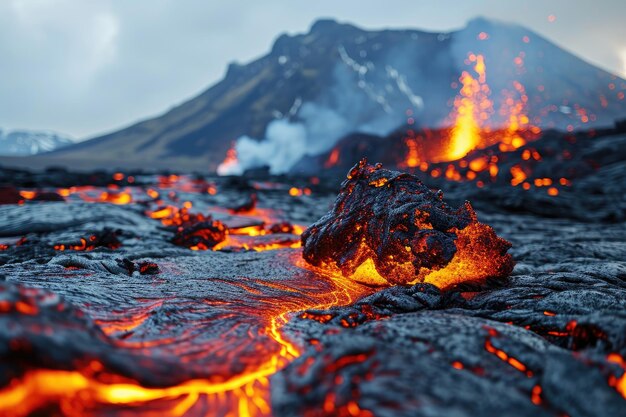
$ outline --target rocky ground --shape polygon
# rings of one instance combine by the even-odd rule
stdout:
[[[446,199],[456,204],[465,199],[473,200],[480,222],[491,225],[498,235],[511,242],[515,267],[508,277],[488,280],[482,284],[461,284],[443,291],[428,283],[381,288],[362,285],[304,262],[298,234],[328,211],[338,191],[307,179],[269,178],[262,181],[240,178],[198,178],[183,176],[81,174],[53,171],[42,174],[5,170],[0,175],[7,184],[0,196],[0,312],[0,415],[132,415],[419,416],[626,416],[626,230],[624,204],[623,160],[553,196],[504,186],[481,189],[451,185]],[[214,235],[191,233],[187,227],[192,222],[221,222],[228,231],[227,241],[213,243]],[[174,239],[179,226],[188,232],[184,241]],[[193,217],[197,213],[214,215],[210,220]]]

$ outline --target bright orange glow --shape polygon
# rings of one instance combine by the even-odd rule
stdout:
[[[103,192],[100,196],[100,201],[112,203],[118,205],[123,205],[128,204],[132,202],[132,196],[128,193],[124,192],[116,193]]]
[[[474,69],[477,76],[476,78],[465,70],[460,77],[461,86],[460,95],[455,98],[454,105],[455,118],[451,137],[446,156],[446,160],[450,161],[462,158],[481,143],[480,133],[481,127],[481,121],[487,120],[493,111],[493,104],[489,98],[490,91],[486,81],[486,69],[483,55],[470,54],[470,61],[475,62]]]
[[[19,192],[20,196],[28,200],[30,200],[36,197],[37,193],[38,192],[32,191],[27,191],[23,190]]]
[[[417,167],[420,163],[417,140],[411,137],[405,138],[405,143],[407,147],[407,153],[404,162],[401,166],[412,168]]]
[[[469,168],[473,171],[478,172],[480,172],[484,170],[488,167],[488,158],[485,156],[471,160],[469,164]]]
[[[512,186],[516,186],[522,183],[526,180],[527,176],[526,174],[519,165],[513,165],[515,166],[511,167],[510,172],[512,176],[511,184]]]
[[[542,401],[541,397],[542,389],[540,385],[536,385],[532,388],[531,395],[531,400],[535,405],[539,405],[543,402]]]
[[[607,360],[610,362],[615,363],[622,367],[624,372],[620,378],[611,377],[609,380],[609,385],[613,386],[626,400],[626,360],[620,355],[616,353],[612,353],[607,356]]]
[[[234,167],[238,165],[238,161],[237,152],[233,144],[228,150],[226,154],[225,158],[222,162],[218,167],[217,172],[220,173],[229,173]]]
[[[386,285],[387,281],[378,273],[375,267],[373,260],[369,258],[361,264],[355,271],[351,277],[353,279],[358,282],[360,282],[371,285]]]
[[[234,247],[259,252],[263,251],[290,248],[298,248],[302,246],[300,241],[293,242],[277,243],[253,242],[246,238],[246,236],[255,236],[258,234],[243,235],[227,234],[226,239],[212,248],[215,251],[223,250],[225,248]]]
[[[461,230],[455,231],[458,237],[456,242],[457,252],[448,265],[441,269],[429,272],[423,279],[423,282],[432,284],[440,288],[445,289],[464,282],[479,282],[487,277],[497,274],[502,266],[493,254],[488,242],[483,237],[494,231],[490,226],[479,223],[473,223]]]
[[[339,161],[339,150],[338,148],[334,148],[331,152],[327,160],[324,165],[325,168],[330,168],[337,165]]]
[[[529,376],[533,375],[532,374],[525,365],[515,358],[511,356],[504,351],[493,346],[493,344],[489,338],[485,343],[485,348],[488,352],[493,354],[503,361],[506,362],[514,368],[521,372],[525,373]]]

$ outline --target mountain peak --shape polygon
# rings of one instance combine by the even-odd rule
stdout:
[[[360,31],[362,30],[351,24],[339,22],[333,19],[327,18],[323,18],[315,21],[312,25],[309,32],[311,34],[320,34],[326,36],[336,34],[339,32],[354,31]]]
[[[338,26],[342,26],[340,23],[333,19],[329,18],[323,18],[315,21],[312,25],[310,29],[310,33],[317,32],[323,32],[336,29]]]
[[[482,16],[478,16],[474,18],[469,20],[463,30],[467,30],[481,32],[488,32],[492,31],[496,29],[522,29],[522,26],[514,23],[506,22],[501,20],[489,18]],[[527,29],[524,30],[528,31]]]

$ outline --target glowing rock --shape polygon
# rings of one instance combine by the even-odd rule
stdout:
[[[175,245],[188,247],[193,250],[206,250],[214,247],[221,242],[225,240],[227,232],[226,227],[219,221],[213,220],[209,217],[205,221],[201,221],[196,223],[185,224],[178,227],[178,230],[172,241]]]
[[[496,235],[492,228],[477,221],[476,215],[468,201],[456,210],[444,202],[442,192],[433,192],[412,175],[383,169],[381,165],[372,166],[364,159],[351,169],[332,210],[302,233],[303,257],[310,264],[339,272],[344,276],[373,285],[431,283],[441,288],[447,288],[462,282],[480,282],[490,277],[502,277],[511,273],[514,263],[507,251],[512,244]]]

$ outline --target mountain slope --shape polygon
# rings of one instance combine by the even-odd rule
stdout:
[[[481,54],[485,57],[487,79],[492,92],[494,124],[506,123],[497,111],[506,100],[502,90],[512,90],[516,81],[523,86],[528,97],[527,112],[531,122],[542,127],[571,128],[607,125],[626,114],[626,103],[623,98],[626,82],[585,62],[523,27],[476,18],[461,30],[449,33],[430,33],[413,30],[366,31],[350,25],[327,20],[317,21],[307,34],[279,37],[268,55],[246,65],[231,64],[224,79],[201,94],[161,116],[134,125],[130,127],[53,153],[64,160],[89,160],[98,165],[114,161],[118,165],[156,162],[174,167],[202,167],[215,171],[235,140],[244,137],[239,157],[248,166],[267,164],[286,170],[305,154],[317,154],[329,150],[337,139],[355,131],[376,135],[386,134],[404,123],[410,113],[418,126],[435,127],[449,124],[450,107],[459,87],[459,75],[468,68],[468,53]],[[270,131],[265,130],[273,120],[278,125]],[[271,143],[271,147],[257,146],[258,142]]]

